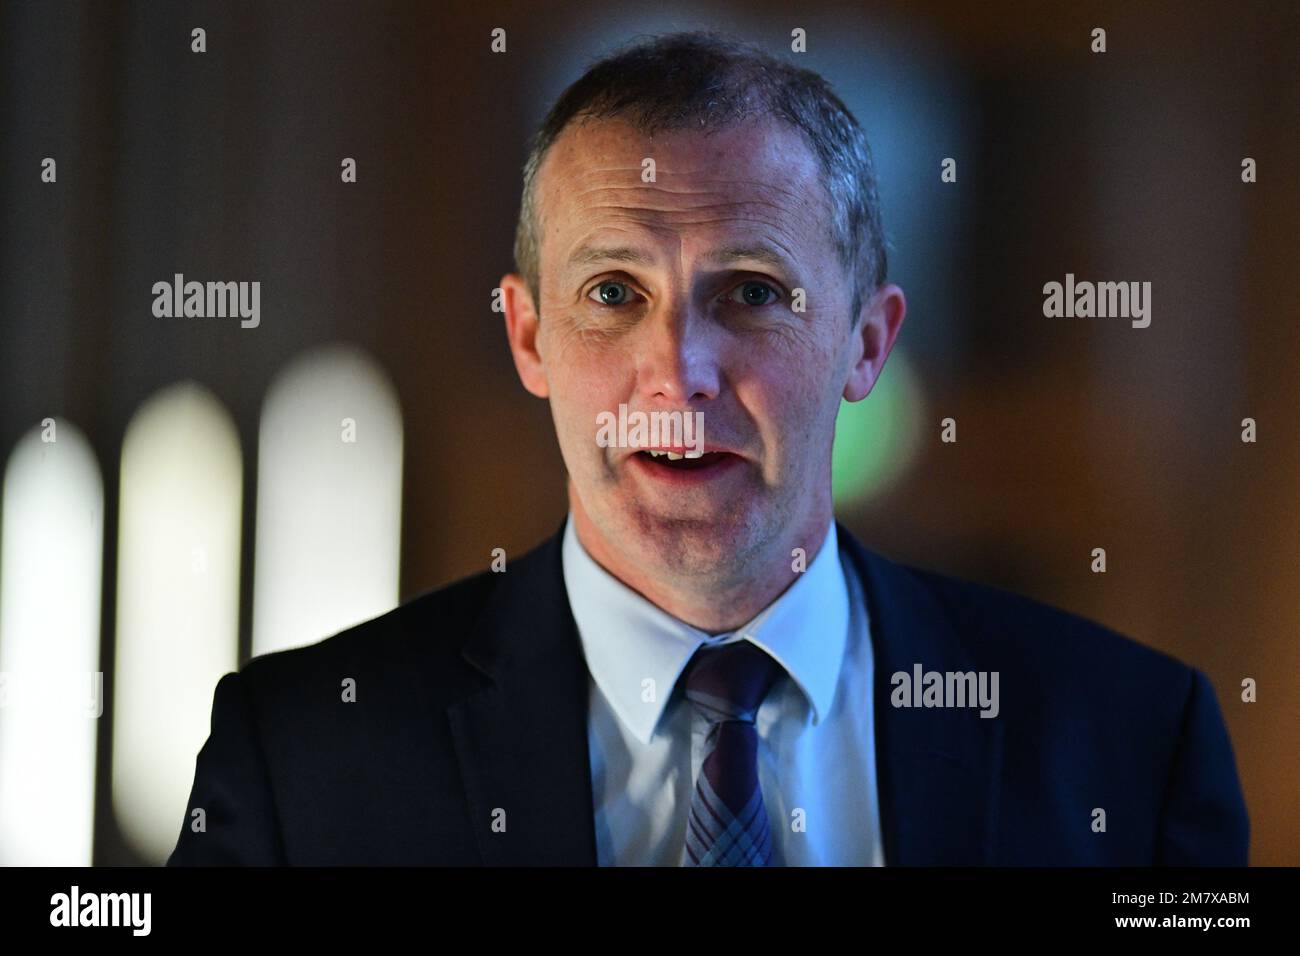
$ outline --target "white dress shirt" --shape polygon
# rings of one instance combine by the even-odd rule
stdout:
[[[866,602],[851,560],[841,558],[833,519],[821,549],[791,586],[741,629],[714,637],[673,617],[616,579],[591,558],[579,541],[571,514],[564,533],[562,556],[566,587],[591,676],[588,725],[598,865],[680,865],[691,798],[702,758],[707,724],[675,684],[698,646],[747,639],[771,655],[784,668],[756,715],[758,776],[773,835],[773,865],[883,865],[876,776],[872,682],[873,662]]]

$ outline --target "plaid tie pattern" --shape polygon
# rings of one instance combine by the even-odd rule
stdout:
[[[691,801],[682,866],[771,866],[772,835],[757,776],[755,715],[781,669],[768,654],[746,640],[700,648],[685,672],[684,695],[709,722],[704,755]]]

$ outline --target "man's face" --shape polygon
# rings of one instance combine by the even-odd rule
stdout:
[[[534,394],[549,398],[579,532],[596,555],[658,576],[723,584],[763,573],[759,567],[818,537],[830,515],[830,465],[834,423],[842,396],[856,400],[870,390],[898,327],[893,321],[871,362],[864,361],[864,329],[851,327],[852,284],[835,251],[820,167],[798,132],[774,120],[752,121],[721,132],[680,131],[646,136],[621,119],[571,124],[552,146],[538,174],[541,317],[507,299],[511,340],[522,379]],[[674,463],[631,447],[602,447],[597,438],[602,414],[616,416],[621,404],[630,412],[703,412],[704,458]],[[644,181],[645,159],[654,160],[654,181]],[[796,289],[803,289],[803,311],[794,311]]]

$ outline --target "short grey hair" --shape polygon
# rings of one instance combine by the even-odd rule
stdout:
[[[515,268],[525,278],[536,308],[540,309],[539,223],[535,195],[537,173],[550,147],[574,119],[625,118],[650,135],[661,130],[726,128],[750,117],[775,116],[800,132],[821,166],[832,213],[833,241],[841,262],[855,281],[850,325],[856,324],[863,302],[885,281],[887,264],[876,178],[869,144],[857,120],[818,73],[791,65],[754,47],[711,32],[687,32],[640,39],[596,62],[559,97],[531,139],[523,174],[523,194],[514,245]]]

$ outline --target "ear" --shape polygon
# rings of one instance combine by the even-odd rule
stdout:
[[[512,273],[502,277],[500,284],[502,291],[507,335],[514,362],[522,384],[532,394],[540,398],[548,398],[549,388],[542,359],[537,348],[538,314],[525,280],[522,276]]]
[[[906,312],[906,300],[901,288],[893,284],[883,284],[863,306],[858,326],[853,333],[854,360],[843,393],[844,399],[851,402],[860,401],[870,393],[875,385],[900,329]]]

